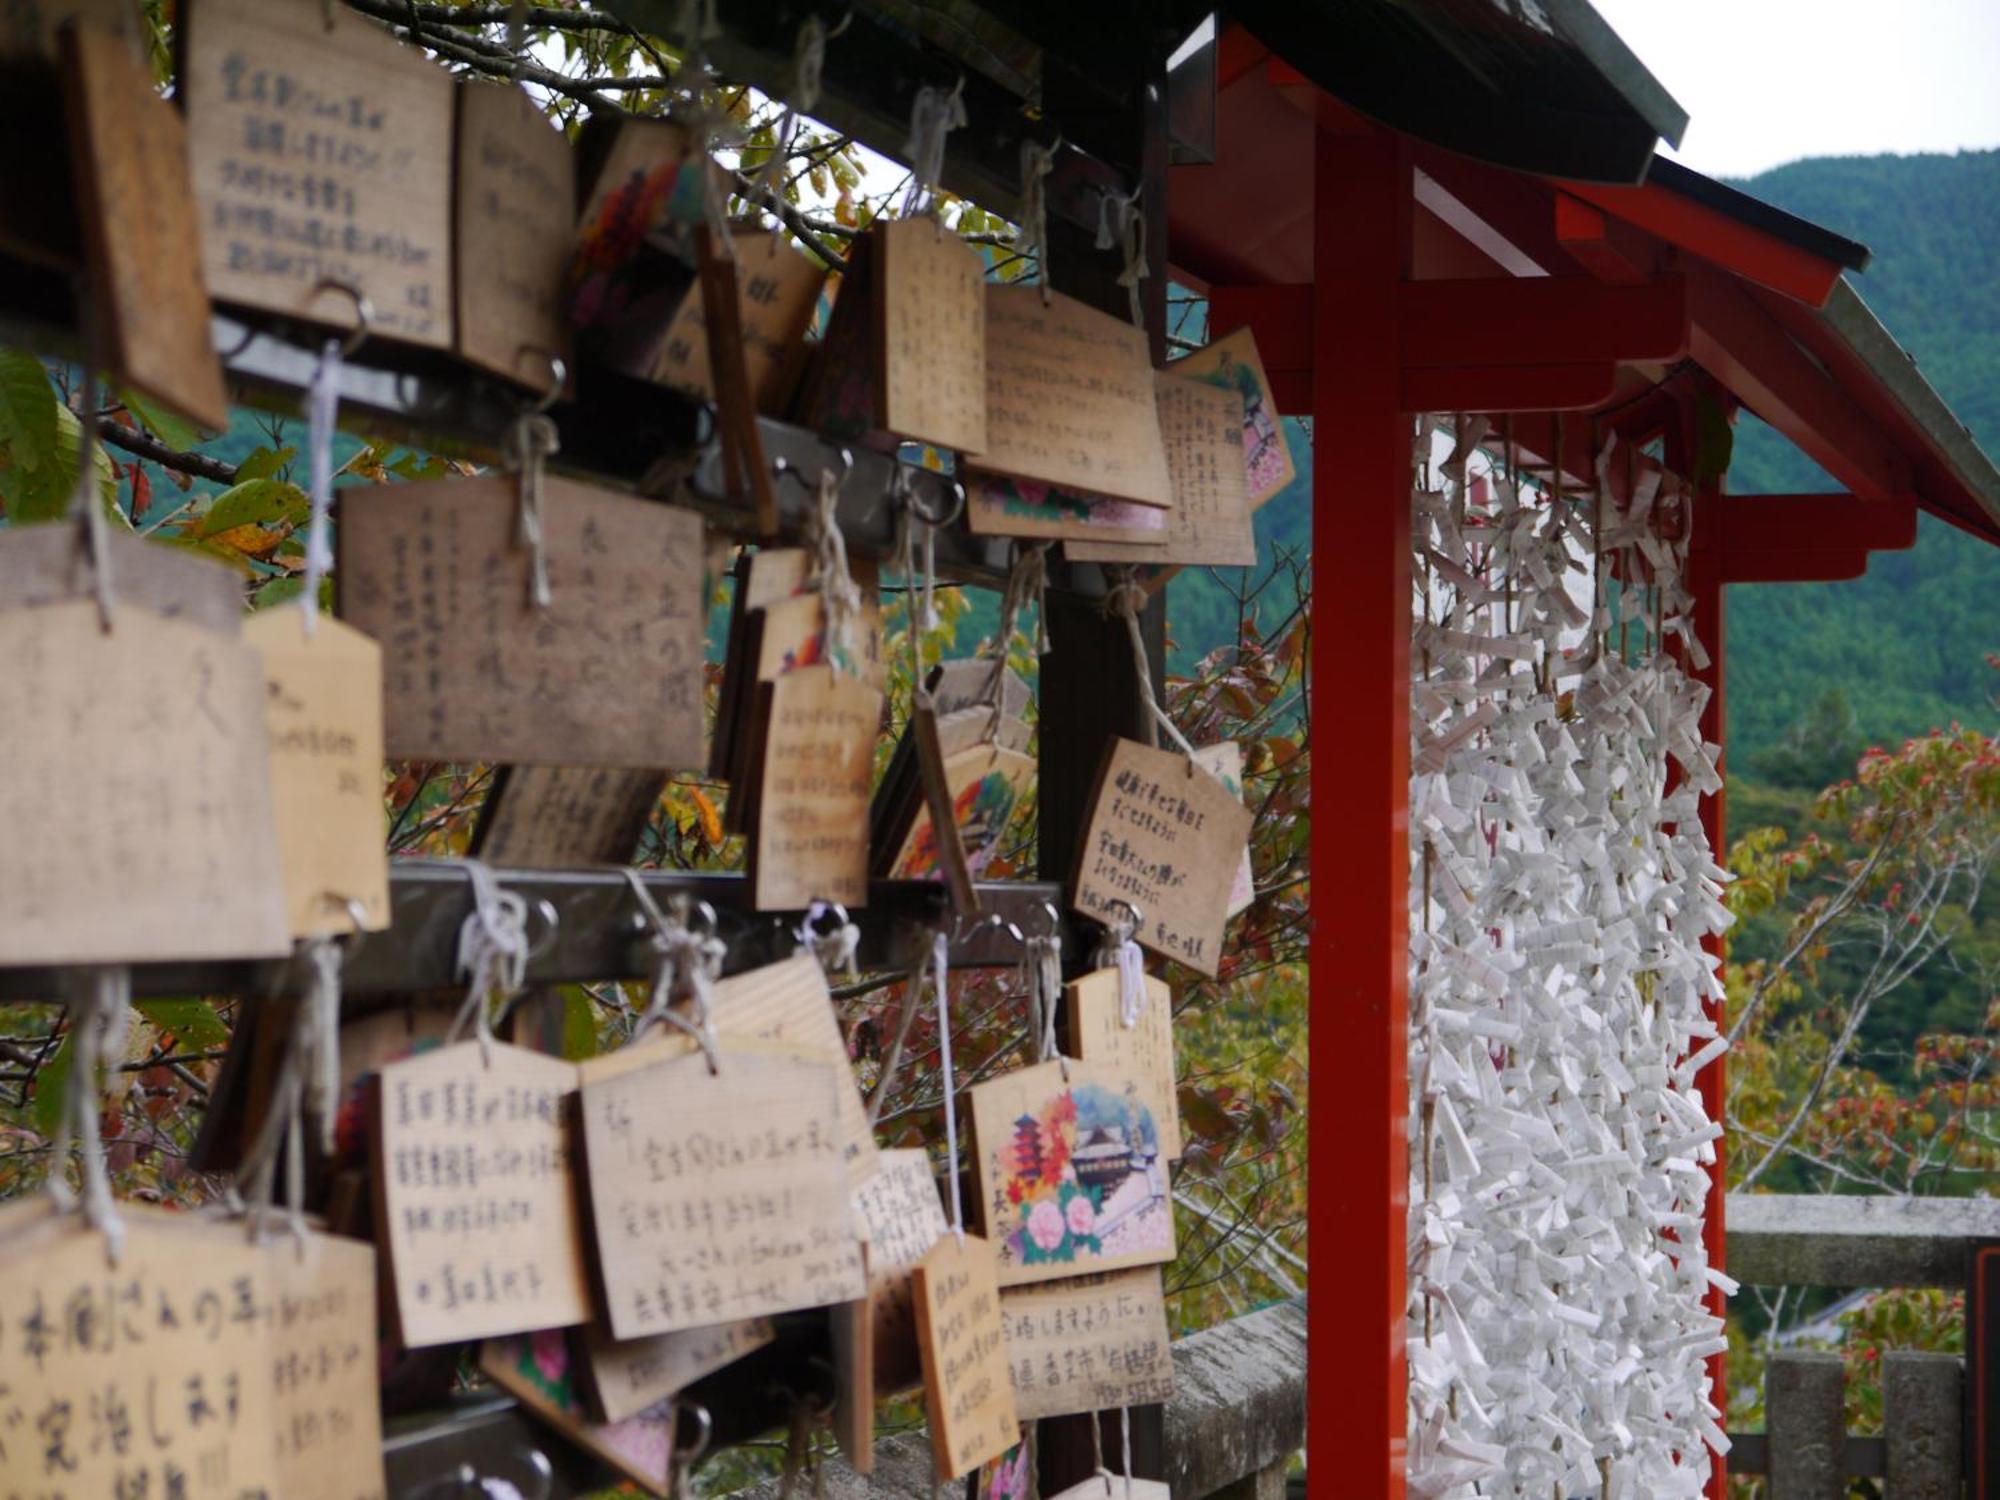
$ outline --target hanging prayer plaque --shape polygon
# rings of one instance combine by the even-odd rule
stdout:
[[[1174,1259],[1174,1229],[1166,1163],[1153,1115],[1135,1080],[1079,1061],[1053,1061],[985,1081],[971,1088],[978,1197],[987,1235],[997,1253],[1000,1285],[1007,1286]]]
[[[1153,376],[1145,333],[1127,322],[1058,293],[1045,302],[1039,287],[990,283],[986,287],[987,447],[971,465],[975,470],[1045,483],[1062,490],[1168,508],[1173,502],[1154,397]]]
[[[937,1480],[953,1480],[1013,1447],[1021,1438],[1007,1367],[993,1248],[977,1236],[946,1233],[913,1271],[914,1300],[928,1420]]]
[[[759,774],[757,825],[750,841],[748,872],[756,910],[802,910],[817,898],[859,908],[867,902],[869,796],[874,748],[881,722],[884,694],[868,683],[824,665],[787,672],[760,689],[764,737],[756,758]]]
[[[244,627],[245,639],[260,652],[267,685],[265,701],[278,840],[288,919],[295,938],[353,930],[347,901],[359,903],[365,930],[381,930],[389,925],[388,869],[383,791],[381,651],[375,642],[337,619],[321,616],[309,635],[301,610],[287,606],[260,611]]]
[[[442,349],[452,347],[451,206],[452,76],[416,48],[403,45],[377,22],[315,0],[191,0],[185,12],[181,79],[208,288],[215,299],[345,327],[356,317],[350,298],[313,294],[327,278],[343,282],[369,299],[371,334]]]
[[[1126,1024],[1119,971],[1112,967],[1086,973],[1065,987],[1068,1051],[1072,1056],[1136,1081],[1157,1126],[1163,1160],[1178,1160],[1182,1154],[1173,1040],[1172,993],[1166,982],[1150,975],[1143,978],[1144,996],[1130,1025]]]
[[[1000,1294],[1007,1362],[1019,1416],[1025,1420],[1162,1402],[1173,1393],[1173,1364],[1161,1275],[1157,1266],[1140,1268],[1007,1289]]]
[[[0,964],[128,963],[156,960],[271,957],[290,951],[272,803],[262,667],[253,648],[192,624],[127,605],[116,606],[108,633],[92,603],[73,601],[0,613],[0,763],[7,767],[0,803]]]
[[[1166,1482],[1115,1474],[1109,1477],[1094,1475],[1047,1498],[1047,1500],[1172,1500],[1171,1488]]]
[[[1217,742],[1197,748],[1195,758],[1197,764],[1220,782],[1231,795],[1241,800],[1243,796],[1243,754],[1240,742],[1231,740]],[[1250,850],[1246,846],[1237,867],[1231,888],[1226,915],[1232,918],[1250,906],[1255,899],[1254,876]]]
[[[113,529],[105,536],[117,601],[233,639],[242,634],[243,614],[243,577],[230,568],[204,556]],[[76,528],[66,523],[12,525],[0,530],[0,611],[91,597],[91,578]]]
[[[1216,778],[1195,766],[1187,757],[1120,738],[1107,745],[1092,802],[1092,812],[1076,861],[1073,907],[1082,914],[1107,924],[1119,917],[1121,900],[1137,908],[1143,917],[1135,937],[1143,946],[1212,978],[1218,970],[1229,898],[1251,828],[1251,814]]]
[[[565,1327],[587,1321],[589,1308],[565,1097],[576,1088],[577,1070],[567,1062],[503,1043],[467,1041],[419,1053],[381,1068],[372,1136],[379,1234],[388,1257],[401,1342],[410,1349],[514,1332]]]
[[[967,475],[966,525],[975,534],[1096,543],[1115,543],[1138,556],[1164,548],[1168,539],[1168,513],[1158,507],[1098,496],[1074,496],[1037,481],[976,473]]]
[[[385,1493],[376,1330],[376,1255],[368,1243],[314,1232],[299,1236],[280,1226],[263,1245],[272,1293],[271,1356],[279,1483],[274,1493],[288,1500],[381,1500]]]
[[[102,1237],[43,1198],[16,1202],[0,1211],[0,1243],[8,1272],[0,1281],[0,1328],[7,1330],[7,1379],[0,1401],[0,1491],[13,1495],[182,1494],[190,1500],[232,1500],[281,1493],[272,1391],[272,1297],[264,1250],[246,1240],[242,1225],[203,1221],[139,1203],[117,1205],[126,1232],[121,1256],[111,1264]]]
[[[702,527],[693,513],[549,477],[541,480],[540,528],[551,596],[545,607],[531,601],[532,547],[519,544],[519,491],[514,478],[491,477],[347,490],[340,505],[340,613],[385,647],[385,749],[397,757],[654,768],[700,765],[702,758]]]
[[[705,213],[702,174],[707,161],[682,125],[669,120],[625,117],[586,126],[580,158],[584,164],[596,162],[585,205],[577,220],[566,281],[569,317],[580,347],[592,359],[636,377],[648,376],[665,332],[695,279],[691,229]]]
[[[659,771],[563,766],[510,766],[497,769],[473,835],[470,855],[498,868],[555,869],[631,863],[665,788],[667,776]]]
[[[869,231],[876,242],[874,301],[880,428],[897,437],[964,454],[979,454],[987,445],[985,265],[977,251],[934,218],[880,221]]]
[[[1279,413],[1250,328],[1235,331],[1169,365],[1173,377],[1196,379],[1237,393],[1243,399],[1243,442],[1248,508],[1254,513],[1292,482],[1296,472]]]
[[[776,1334],[768,1319],[756,1318],[621,1341],[593,1322],[582,1331],[583,1364],[593,1415],[602,1422],[617,1423],[632,1418],[673,1396],[701,1378],[772,1342]]]
[[[537,1420],[599,1458],[649,1494],[667,1496],[667,1477],[676,1436],[677,1414],[672,1402],[662,1402],[623,1420],[604,1424],[593,1419],[583,1396],[584,1368],[575,1348],[576,1331],[555,1329],[487,1340],[480,1348],[479,1368],[495,1384],[520,1401]]]
[[[917,1383],[921,1377],[912,1301],[911,1272],[949,1230],[927,1152],[919,1148],[879,1152],[880,1171],[854,1191],[853,1202],[868,1249],[869,1292],[873,1322],[874,1383],[883,1393],[894,1393]]]
[[[1253,566],[1257,561],[1257,547],[1246,495],[1241,399],[1235,392],[1161,371],[1155,382],[1158,412],[1174,499],[1159,546],[1134,548],[1111,541],[1076,539],[1065,543],[1065,556],[1080,561],[1158,563],[1162,565]]]
[[[568,361],[570,342],[564,298],[564,277],[573,232],[574,154],[567,138],[521,87],[470,81],[458,85],[453,205],[457,348],[463,358],[514,381],[546,392],[555,381],[551,358]]]
[[[227,428],[230,415],[219,362],[211,340],[209,302],[202,278],[195,212],[181,114],[156,92],[149,62],[135,50],[131,36],[82,19],[63,33],[62,62],[78,214],[84,233],[96,357],[119,381],[210,428]]]
[[[752,229],[734,230],[734,271],[745,381],[754,410],[775,415],[784,409],[804,356],[804,340],[826,277],[825,270],[794,248],[781,232]],[[699,284],[688,292],[670,323],[651,368],[652,378],[702,401],[715,398],[702,293]]]
[[[590,1209],[612,1334],[627,1339],[856,1299],[866,1292],[862,1263],[842,1162],[838,1080],[824,1058],[723,1042],[718,1073],[699,1049],[607,1077],[585,1076],[581,1109]]]

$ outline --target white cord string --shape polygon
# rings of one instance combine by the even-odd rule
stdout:
[[[1143,954],[1134,938],[1140,918],[1136,913],[1120,916],[1114,915],[1114,920],[1107,922],[1105,934],[1093,957],[1097,969],[1113,969],[1118,973],[1121,1024],[1128,1030],[1136,1026],[1148,1000]]]
[[[1131,1500],[1133,1490],[1132,1459],[1132,1442],[1129,1406],[1121,1406],[1120,1411],[1122,1446],[1122,1456],[1126,1493],[1126,1500]]]
[[[1193,769],[1194,748],[1159,704],[1154,694],[1148,654],[1138,616],[1149,600],[1145,590],[1135,582],[1131,566],[1108,569],[1114,581],[1105,601],[1106,613],[1125,618],[1142,699],[1148,714],[1147,726],[1148,742],[1157,748],[1159,728],[1164,728],[1178,749],[1188,758]]]
[[[931,951],[931,973],[937,1001],[940,1059],[947,1141],[946,1170],[950,1185],[953,1230],[962,1243],[965,1234],[959,1169],[955,1074],[953,1069],[948,994],[948,938],[941,929],[933,935]]]
[[[836,673],[858,674],[859,656],[854,643],[854,621],[862,606],[860,591],[851,574],[845,540],[837,518],[839,479],[829,470],[821,470],[812,527],[815,561],[808,587],[820,591],[824,608],[826,635],[825,657]]]
[[[912,104],[910,132],[903,151],[911,163],[912,179],[903,207],[903,217],[915,217],[921,212],[935,212],[937,186],[941,178],[949,132],[968,123],[962,96],[964,83],[963,76],[949,91],[928,85],[919,89]]]
[[[1059,932],[1025,938],[1021,964],[1022,978],[1030,999],[1031,1024],[1036,1038],[1037,1062],[1061,1061],[1067,1079],[1067,1060],[1061,1057],[1057,1032],[1058,998],[1061,992],[1061,940]]]
[[[1147,277],[1145,220],[1140,204],[1140,192],[1128,195],[1106,192],[1100,200],[1098,227],[1094,244],[1098,250],[1122,248],[1123,261],[1116,283],[1128,289],[1132,323],[1143,330],[1145,323],[1139,282]]]
[[[76,969],[65,976],[71,992],[69,1001],[71,1056],[48,1179],[49,1192],[65,1210],[80,1207],[86,1223],[103,1235],[109,1261],[115,1266],[122,1254],[125,1232],[111,1188],[100,1127],[100,1071],[106,1060],[122,1058],[130,1006],[131,980],[129,967],[113,965]],[[73,1142],[80,1158],[81,1193],[71,1189],[65,1175]]]
[[[519,894],[501,889],[490,868],[474,859],[447,862],[466,873],[473,887],[474,907],[461,926],[457,948],[457,967],[467,978],[467,995],[443,1041],[446,1046],[456,1043],[470,1023],[481,1046],[483,1062],[490,1067],[494,1039],[490,1001],[496,990],[504,1002],[524,986],[528,945],[526,935],[526,901]]]
[[[1045,307],[1051,299],[1046,184],[1060,141],[1048,148],[1024,138],[1021,148],[1021,194],[1023,206],[1020,224],[1015,240],[1016,254],[1036,257],[1041,297]]]
[[[309,484],[310,509],[302,589],[299,600],[308,637],[315,632],[319,614],[319,586],[334,562],[328,533],[332,483],[332,443],[337,420],[340,382],[343,360],[340,339],[330,338],[324,341],[309,384],[307,400]]]
[[[99,380],[94,366],[83,369],[75,481],[70,498],[69,516],[77,528],[77,561],[89,570],[101,629],[108,633],[113,627],[113,587],[108,526],[96,480],[96,458],[98,439]]]
[[[720,1072],[719,1043],[712,1021],[713,984],[719,977],[728,947],[712,933],[698,934],[689,927],[680,911],[662,912],[637,872],[627,867],[622,872],[653,929],[650,940],[655,952],[655,966],[647,1006],[635,1024],[631,1041],[636,1042],[656,1024],[665,1024],[685,1032],[701,1047],[712,1075]],[[685,1015],[673,1007],[675,999],[686,996],[691,1014]]]
[[[530,553],[528,601],[533,608],[546,609],[553,599],[548,573],[542,505],[545,460],[560,450],[558,430],[552,419],[539,413],[520,416],[509,428],[505,437],[505,461],[517,476],[518,505],[515,543]]]

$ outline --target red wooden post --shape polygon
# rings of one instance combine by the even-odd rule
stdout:
[[[1314,778],[1311,1026],[1320,1050],[1311,1084],[1310,1245],[1319,1285],[1310,1301],[1310,1471],[1320,1478],[1314,1492],[1363,1500],[1402,1500],[1406,1451],[1407,1005],[1411,420],[1401,411],[1398,306],[1408,258],[1412,181],[1405,146],[1389,132],[1323,132],[1317,138],[1314,179],[1314,626],[1310,680]]]

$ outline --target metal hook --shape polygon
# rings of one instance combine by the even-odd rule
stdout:
[[[520,355],[529,354],[539,355],[545,361],[550,373],[550,385],[538,400],[522,409],[522,415],[531,417],[546,414],[564,394],[568,375],[567,364],[559,355],[538,345],[522,344],[517,351],[517,364]]]
[[[537,914],[542,918],[544,929],[539,941],[531,943],[526,954],[526,961],[532,962],[550,949],[554,943],[560,923],[559,911],[547,898],[537,898],[529,908],[531,913]]]
[[[968,942],[987,926],[995,926],[1010,934],[1017,943],[1024,945],[1026,940],[1018,927],[997,912],[987,912],[980,915],[969,929],[964,926],[965,914],[961,913],[955,914],[949,936],[952,946],[957,947]]]
[[[340,355],[343,360],[349,359],[367,339],[373,331],[374,314],[372,304],[366,294],[350,283],[337,278],[324,278],[313,287],[306,300],[308,308],[323,293],[330,291],[346,296],[352,301],[357,325],[340,344]]]
[[[1107,904],[1108,908],[1122,907],[1131,914],[1129,924],[1106,922],[1102,924],[1108,933],[1120,941],[1128,940],[1136,935],[1145,922],[1142,909],[1134,903],[1123,898],[1113,898]]]
[[[1044,939],[1059,938],[1063,930],[1063,919],[1057,907],[1051,902],[1045,899],[1037,903],[1044,922],[1044,930],[1036,936]]]
[[[671,1453],[672,1462],[689,1468],[706,1454],[713,1433],[713,1423],[709,1409],[700,1403],[689,1402],[684,1409],[698,1424],[698,1436],[690,1447],[684,1448],[676,1446]],[[676,1437],[678,1437],[678,1421],[682,1408],[676,1405]]]
[[[966,496],[964,486],[956,480],[947,481],[952,504],[941,514],[936,514],[924,503],[917,481],[917,466],[895,462],[889,492],[893,504],[906,509],[918,519],[934,529],[945,528],[955,524],[964,511]]]

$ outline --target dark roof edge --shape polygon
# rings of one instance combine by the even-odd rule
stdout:
[[[1653,157],[1644,181],[1695,201],[1827,261],[1855,271],[1865,270],[1873,256],[1868,247],[1664,157]]]
[[[1985,539],[2000,544],[2000,470],[1921,372],[1914,358],[1902,348],[1851,285],[1844,279],[1836,282],[1827,304],[1814,315],[1868,367],[1885,391],[1907,415],[1984,517],[1957,517],[1961,525],[1982,521]]]
[[[1689,122],[1689,115],[1587,0],[1541,0],[1550,21],[1661,138],[1678,148]]]

